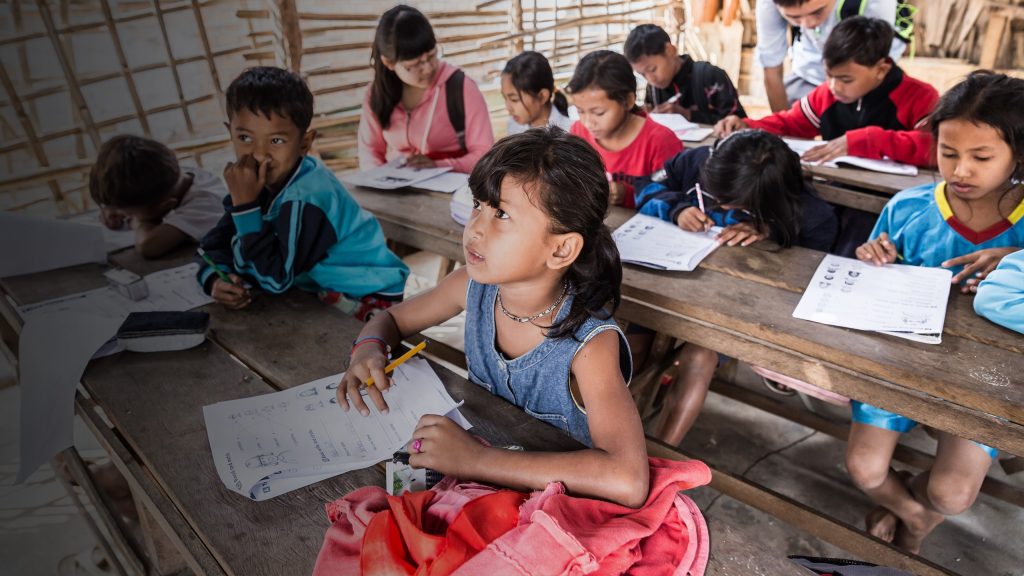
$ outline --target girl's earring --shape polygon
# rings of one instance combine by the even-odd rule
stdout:
[[[1011,176],[1010,180],[1011,186],[1018,186],[1024,184],[1024,163],[1018,163],[1018,167]]]

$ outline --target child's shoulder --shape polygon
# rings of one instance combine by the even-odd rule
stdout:
[[[938,183],[931,183],[929,184],[924,184],[900,191],[893,196],[887,204],[887,206],[900,207],[914,207],[935,202],[935,196]]]

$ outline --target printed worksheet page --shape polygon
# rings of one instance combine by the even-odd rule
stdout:
[[[830,255],[825,255],[793,313],[794,317],[826,324],[856,329],[919,334],[941,334],[951,285],[952,272],[946,269],[890,264],[881,267],[854,259]]]

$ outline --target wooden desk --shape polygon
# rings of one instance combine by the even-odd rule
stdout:
[[[381,466],[352,472],[257,504],[222,486],[211,456],[201,408],[206,404],[286,389],[341,370],[349,347],[362,324],[334,309],[323,306],[312,294],[293,291],[281,296],[260,295],[247,310],[233,311],[214,305],[208,307],[212,320],[210,337],[203,345],[183,352],[145,354],[123,353],[92,362],[82,380],[86,393],[75,399],[78,411],[123,472],[152,525],[164,532],[181,563],[198,574],[310,574],[328,525],[323,505],[361,486],[384,485]],[[574,440],[449,371],[434,366],[454,399],[466,401],[462,411],[475,426],[474,432],[497,444],[519,444],[529,450],[568,450],[580,447]],[[782,574],[793,570],[783,553],[766,549],[742,534],[745,528],[712,523],[713,545],[721,545],[726,554],[712,554],[708,574],[728,576],[756,566],[763,573]],[[5,280],[0,285],[20,305],[102,284],[98,265]],[[119,265],[136,270],[152,266],[129,252],[114,256]],[[171,267],[190,257],[188,253],[162,262]]]
[[[833,327],[792,318],[791,314],[824,253],[798,248],[773,253],[757,246],[745,248],[722,247],[691,273],[667,273],[626,265],[624,271],[620,317],[723,353],[905,415],[923,423],[1021,456],[1024,452],[1024,337],[974,315],[971,298],[956,291],[951,296],[942,344],[934,347],[879,334]],[[463,262],[461,246],[462,228],[449,217],[450,197],[409,191],[382,192],[353,187],[350,191],[360,204],[377,216],[389,238]],[[632,212],[615,208],[606,222],[613,228],[625,221]]]

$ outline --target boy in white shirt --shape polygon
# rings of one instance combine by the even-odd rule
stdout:
[[[154,140],[138,136],[120,135],[112,138],[103,144],[89,175],[89,194],[101,208],[104,224],[110,229],[120,229],[129,223],[135,231],[135,247],[144,258],[157,258],[173,250],[186,241],[197,242],[216,224],[223,213],[222,199],[228,191],[220,178],[209,172],[196,168],[181,169],[174,153],[166,146]]]

